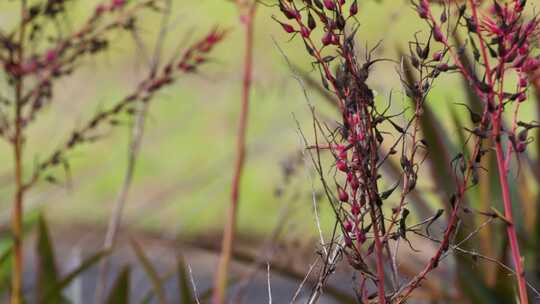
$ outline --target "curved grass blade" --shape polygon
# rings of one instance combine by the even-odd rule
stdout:
[[[162,281],[159,276],[158,273],[144,252],[141,246],[132,238],[130,243],[135,252],[136,255],[143,268],[149,277],[154,289],[154,292],[156,295],[160,304],[165,304],[167,303],[164,290]]]

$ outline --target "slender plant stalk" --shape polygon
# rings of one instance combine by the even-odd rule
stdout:
[[[500,78],[500,89],[498,110],[492,114],[493,126],[492,133],[495,143],[498,171],[505,212],[505,216],[508,221],[506,228],[510,244],[512,257],[514,264],[519,291],[520,303],[524,304],[528,303],[527,289],[524,274],[522,259],[516,233],[515,226],[513,223],[512,204],[507,176],[507,169],[500,136],[502,113],[503,106],[502,85],[505,81]],[[480,49],[485,64],[488,83],[491,88],[494,88],[494,82],[491,71],[486,47],[480,31],[476,32],[479,37]],[[469,0],[471,7],[473,20],[476,24],[480,24],[477,9],[474,0]],[[488,102],[493,102],[493,92],[488,95]],[[501,77],[504,77],[504,63],[501,63]]]
[[[236,231],[240,187],[246,152],[246,134],[252,78],[253,60],[253,45],[254,23],[256,8],[255,2],[248,6],[247,12],[243,17],[243,26],[245,33],[245,49],[241,109],[238,128],[236,151],[237,152],[231,189],[231,201],[229,207],[223,235],[221,255],[219,261],[218,269],[215,280],[215,286],[213,298],[213,304],[224,304],[233,245]]]
[[[23,82],[23,76],[18,77],[15,89],[15,103],[14,107],[15,113],[15,133],[13,139],[13,144],[15,167],[15,194],[13,206],[12,224],[13,236],[13,245],[14,267],[12,270],[12,283],[11,304],[18,304],[22,303],[23,261],[22,227],[23,219],[23,211],[24,187],[22,178],[23,172],[23,165],[22,161],[23,153],[23,149],[22,118],[21,120],[22,112]],[[27,0],[21,0],[21,25],[19,35],[19,48],[17,56],[18,62],[23,62],[24,58],[25,20],[27,4]]]
[[[505,212],[505,216],[508,221],[506,228],[510,244],[513,262],[514,262],[516,277],[518,283],[519,295],[521,304],[528,304],[527,286],[525,281],[523,265],[515,227],[513,223],[512,204],[507,176],[507,170],[504,164],[504,158],[502,146],[500,142],[496,142],[496,148],[497,162],[499,174],[499,179],[502,193]]]
[[[128,161],[123,183],[114,206],[108,225],[104,245],[104,250],[110,250],[115,247],[118,231],[122,221],[122,217],[134,176],[137,161],[144,135],[146,120],[149,109],[150,101],[141,103],[131,131],[131,140],[128,153]],[[152,58],[146,58],[149,63],[149,69],[152,76],[156,74],[159,67],[163,45],[167,32],[167,27],[172,9],[172,0],[167,0],[165,12],[161,21],[161,29],[154,51]],[[110,262],[109,258],[105,258],[100,266],[99,277],[96,290],[96,304],[102,303],[107,280]],[[144,55],[146,52],[140,38],[134,32],[133,34],[139,49]]]
[[[114,206],[107,229],[105,240],[103,246],[104,250],[109,250],[115,247],[117,234],[121,224],[123,211],[126,203],[128,194],[131,187],[136,165],[138,155],[143,138],[145,121],[149,103],[145,103],[141,105],[141,109],[136,118],[132,131],[132,137],[128,154],[128,162],[123,183]],[[110,259],[105,258],[100,266],[99,277],[96,292],[96,303],[101,303],[103,300],[108,274],[110,263]]]

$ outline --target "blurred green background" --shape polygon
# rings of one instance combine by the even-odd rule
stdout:
[[[155,231],[184,234],[205,233],[221,229],[229,195],[240,94],[243,44],[235,6],[230,1],[212,0],[193,1],[174,0],[170,31],[165,49],[169,55],[179,42],[186,46],[216,25],[229,31],[227,38],[212,55],[213,61],[201,68],[199,74],[183,76],[177,84],[158,94],[151,104],[144,141],[124,217],[127,226]],[[295,199],[291,224],[300,236],[316,234],[307,171],[300,171],[297,178],[289,183],[283,196],[275,196],[275,190],[283,184],[281,169],[283,161],[302,148],[294,116],[299,120],[305,133],[311,135],[311,116],[302,90],[275,44],[279,44],[291,61],[305,70],[310,70],[310,62],[299,39],[290,40],[271,17],[278,14],[278,8],[260,5],[257,17],[254,82],[248,134],[248,159],[242,185],[239,230],[241,234],[265,234],[277,225],[281,208]],[[80,125],[99,108],[113,103],[130,91],[145,74],[145,65],[131,38],[127,35],[119,37],[113,47],[102,56],[88,59],[88,64],[69,80],[58,83],[55,102],[29,131],[25,158],[27,165],[47,155],[67,138],[70,130]],[[72,183],[67,187],[43,183],[28,194],[26,209],[43,208],[51,220],[65,224],[105,224],[110,213],[125,172],[130,127],[126,125],[118,128],[96,144],[82,147],[71,153]],[[403,49],[416,31],[426,31],[427,26],[418,21],[408,1],[362,1],[358,18],[361,24],[358,36],[359,45],[373,46],[382,40],[377,56],[395,58],[399,47]],[[369,84],[378,92],[378,102],[386,102],[392,90],[396,110],[406,102],[395,70],[400,66],[392,63],[380,63],[375,68]],[[454,102],[463,102],[457,80],[450,76],[438,81],[429,101],[443,122],[447,123],[448,107]],[[12,192],[12,154],[9,146],[3,141],[0,145],[0,158],[2,165],[0,193],[2,211],[0,217],[1,222],[8,225]],[[66,20],[66,28],[76,28],[98,1],[77,1],[71,6],[74,12]],[[143,16],[140,25],[144,37],[152,37],[159,25],[158,15],[149,13]],[[13,22],[13,3],[0,3],[0,24]],[[308,96],[322,114],[330,116],[335,113],[314,91]],[[330,225],[329,212],[323,212],[323,224]],[[305,189],[297,200],[294,196],[294,190]],[[524,108],[525,119],[534,112]],[[63,178],[63,171],[56,171],[56,176]],[[457,110],[465,116],[465,108]],[[152,45],[152,40],[146,39],[146,44]],[[27,175],[33,169],[27,166]]]

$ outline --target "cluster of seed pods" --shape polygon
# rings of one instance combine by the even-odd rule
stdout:
[[[337,196],[347,211],[341,220],[347,246],[359,251],[360,246],[367,241],[367,233],[372,225],[364,225],[364,218],[374,206],[368,206],[378,201],[376,165],[378,144],[375,133],[376,123],[372,121],[373,94],[365,83],[368,72],[367,68],[358,65],[354,51],[354,33],[346,34],[346,23],[358,13],[358,1],[305,0],[300,7],[292,1],[281,1],[278,6],[285,18],[296,23],[294,24],[278,21],[286,32],[292,34],[300,34],[305,43],[308,52],[319,66],[324,86],[335,94],[339,102],[342,118],[341,131],[341,139],[330,146],[336,158],[335,165],[338,171],[342,173],[344,182],[337,186]],[[327,46],[335,46],[338,56],[322,54]],[[312,40],[313,32],[317,27],[321,29],[320,42]],[[338,58],[340,62],[338,72],[332,72],[331,63]]]
[[[290,21],[284,22],[278,20],[285,32],[290,33],[299,33],[304,39],[311,39],[312,33],[318,26],[321,27],[323,32],[321,40],[322,47],[329,45],[334,45],[338,46],[342,43],[341,39],[348,18],[354,17],[358,12],[358,5],[357,0],[352,1],[347,10],[345,0],[322,0],[307,0],[302,2],[303,7],[298,7],[293,1],[281,0],[279,3],[279,7],[285,18]],[[287,22],[294,21],[295,25]]]
[[[530,84],[531,77],[540,67],[540,56],[533,52],[538,49],[538,43],[540,20],[536,17],[525,21],[523,14],[527,0],[515,0],[513,1],[495,1],[483,9],[481,14],[477,13],[475,8],[474,13],[467,15],[467,5],[462,5],[458,11],[458,17],[468,35],[474,35],[484,37],[481,41],[475,42],[475,39],[469,39],[473,55],[476,62],[483,70],[484,76],[480,77],[462,65],[457,57],[452,59],[460,71],[469,81],[477,93],[481,97],[488,109],[484,116],[485,129],[489,129],[490,122],[500,121],[505,108],[509,104],[515,102],[520,103],[527,100],[527,90]],[[444,34],[443,25],[448,21],[446,17],[435,18],[427,0],[422,0],[417,5],[417,11],[420,17],[428,22],[432,29],[434,40],[442,44],[446,49],[450,51],[449,38]],[[505,130],[515,152],[524,152],[531,140],[527,135],[529,130],[537,125],[518,122],[515,115],[513,126]],[[510,91],[503,85],[509,77],[517,77],[515,89]],[[498,138],[499,128],[494,130]],[[483,136],[481,132],[475,132]]]
[[[355,47],[356,21],[355,17],[359,9],[357,1],[311,0],[303,0],[301,7],[292,1],[281,0],[278,6],[288,22],[278,21],[285,32],[294,35],[299,34],[305,45],[307,52],[314,60],[314,65],[319,69],[323,86],[335,95],[341,118],[338,135],[326,138],[330,143],[328,147],[335,158],[335,167],[338,173],[335,179],[336,188],[329,189],[339,201],[336,216],[340,223],[344,240],[346,256],[350,265],[360,272],[363,282],[368,278],[374,278],[373,273],[377,272],[377,285],[379,297],[384,303],[384,266],[383,239],[385,235],[384,219],[382,205],[384,200],[379,192],[379,156],[380,148],[385,138],[379,128],[388,119],[380,114],[375,107],[373,93],[366,83],[370,67],[378,60],[371,60],[371,50],[360,64]],[[363,260],[374,253],[377,271],[372,271]],[[361,294],[365,293],[364,284],[361,284]],[[321,33],[313,34],[318,29]]]

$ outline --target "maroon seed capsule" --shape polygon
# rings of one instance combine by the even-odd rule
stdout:
[[[326,46],[332,43],[332,33],[330,32],[326,32],[323,36],[321,40],[321,41],[324,46]]]
[[[519,94],[517,100],[517,101],[521,103],[522,102],[526,100],[527,98],[526,94],[523,92]]]
[[[342,202],[347,202],[349,201],[349,197],[347,193],[344,189],[340,188],[338,189],[339,195],[339,200]]]
[[[358,7],[357,0],[355,0],[351,5],[349,10],[350,16],[355,16],[358,12]]]
[[[317,24],[316,23],[314,18],[312,14],[310,13],[308,13],[308,26],[310,29],[311,30],[315,29]]]
[[[526,77],[520,77],[519,80],[519,86],[523,88],[528,86],[528,81]]]
[[[443,41],[444,37],[444,36],[440,28],[441,27],[435,26],[433,30],[433,36],[436,41],[441,42]]]
[[[351,238],[348,236],[344,236],[345,245],[348,247],[352,247],[353,244]]]
[[[338,35],[334,34],[333,34],[331,38],[332,42],[332,44],[337,45],[341,44],[340,43],[340,40]]]
[[[355,191],[359,188],[359,183],[357,178],[353,178],[352,180],[351,178],[350,184],[351,188]]]
[[[112,0],[112,4],[111,5],[113,9],[118,9],[124,6],[126,2],[125,0]]]
[[[351,232],[353,228],[353,227],[352,223],[348,220],[346,220],[344,224],[344,228],[346,232]]]
[[[335,4],[334,0],[324,0],[324,2],[323,2],[326,9],[330,10],[334,10],[336,7],[335,8]]]
[[[309,38],[311,32],[307,27],[303,26],[302,25],[300,31],[302,36],[305,38]]]
[[[442,64],[437,65],[437,69],[440,71],[445,72],[449,70],[449,68],[448,64],[444,63],[440,63]]]
[[[360,231],[358,231],[357,235],[357,239],[360,244],[366,243],[365,242],[367,239],[365,235],[365,234]]]
[[[95,9],[95,15],[99,15],[98,16],[104,13],[107,9],[107,7],[103,4],[99,4]]]
[[[336,162],[336,166],[339,171],[346,172],[348,171],[348,167],[346,163],[345,162],[340,160]]]
[[[440,19],[441,23],[445,23],[447,20],[447,16],[446,11],[443,11],[443,12],[440,17]]]
[[[282,28],[286,31],[284,32],[291,33],[295,32],[294,27],[290,25],[285,23],[281,23]]]
[[[356,204],[354,204],[351,208],[351,212],[354,216],[358,216],[356,215],[360,214],[360,207]]]

